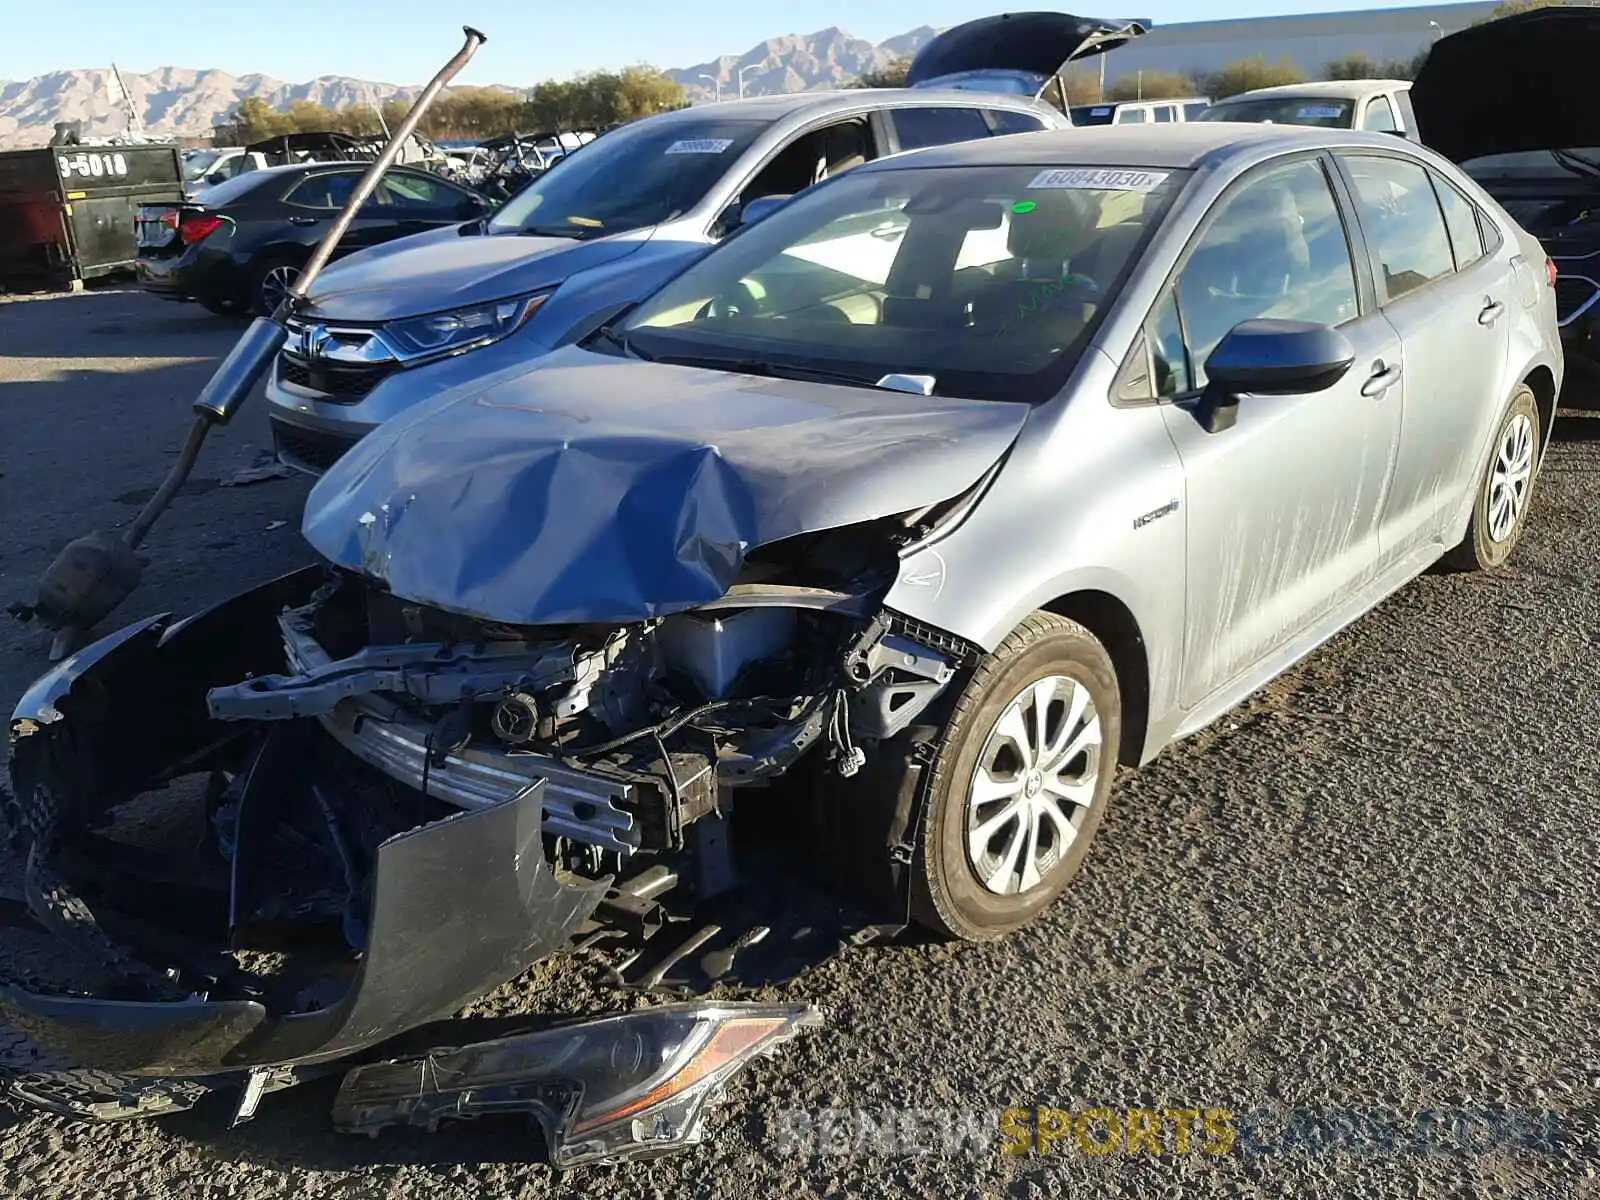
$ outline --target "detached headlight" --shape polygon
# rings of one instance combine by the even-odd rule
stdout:
[[[654,1007],[462,1047],[436,1050],[422,1057],[359,1065],[346,1075],[334,1104],[334,1126],[345,1132],[375,1134],[385,1126],[408,1125],[431,1129],[448,1120],[519,1111],[531,1114],[544,1128],[553,1165],[559,1168],[654,1155],[701,1141],[706,1108],[719,1097],[730,1079],[755,1058],[771,1054],[802,1029],[821,1024],[821,1013],[808,1004],[704,1003]]]
[[[456,353],[491,343],[507,336],[525,323],[552,294],[549,290],[534,294],[512,298],[391,322],[383,327],[384,337],[405,361]]]

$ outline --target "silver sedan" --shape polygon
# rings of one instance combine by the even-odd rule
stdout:
[[[520,628],[608,622],[667,639],[713,703],[750,659],[816,656],[792,622],[690,653],[679,623],[738,609],[753,586],[763,607],[880,613],[882,624],[827,635],[858,651],[851,704],[831,717],[831,781],[820,793],[845,830],[896,796],[915,796],[898,858],[909,863],[913,909],[926,924],[964,938],[1000,934],[1039,913],[1074,875],[1108,805],[1116,763],[1136,766],[1219,716],[1434,563],[1478,571],[1503,564],[1521,533],[1563,377],[1550,260],[1489,195],[1439,155],[1391,137],[1346,131],[1197,124],[1024,135],[894,156],[822,185],[726,242],[592,337],[482,387],[452,389],[377,431],[325,476],[309,498],[304,533],[328,559],[416,603]]]

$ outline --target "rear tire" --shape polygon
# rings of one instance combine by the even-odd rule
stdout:
[[[251,313],[256,316],[270,317],[288,290],[298,278],[302,263],[282,256],[274,256],[261,261],[253,267],[248,287],[249,307]]]
[[[1487,461],[1477,484],[1471,519],[1463,541],[1444,555],[1440,563],[1448,571],[1467,572],[1491,570],[1502,566],[1512,554],[1524,528],[1541,459],[1543,433],[1535,395],[1528,385],[1520,384],[1497,427]]]

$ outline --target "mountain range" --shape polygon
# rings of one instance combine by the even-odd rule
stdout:
[[[122,72],[121,80],[148,133],[158,136],[208,136],[214,123],[223,120],[240,100],[256,97],[281,110],[297,99],[335,108],[413,97],[420,87],[361,80],[343,76],[322,76],[304,83],[289,83],[261,74],[232,75],[220,70],[165,67],[144,73]],[[923,26],[876,45],[835,26],[809,35],[789,35],[768,40],[739,55],[729,55],[669,72],[693,101],[738,95],[741,68],[745,95],[767,94],[837,87],[914,52],[935,35],[934,28]],[[82,121],[85,135],[102,136],[123,131],[128,121],[116,73],[108,67],[57,71],[23,81],[0,81],[0,148],[47,143],[58,121]]]

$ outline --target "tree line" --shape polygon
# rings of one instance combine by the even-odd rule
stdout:
[[[525,93],[495,88],[455,88],[440,94],[424,117],[418,130],[429,139],[484,139],[511,132],[536,133],[559,129],[599,128],[688,105],[683,88],[662,71],[647,65],[634,65],[619,71],[598,71],[564,81],[545,81]],[[380,135],[386,127],[392,131],[410,110],[411,100],[393,99],[378,107],[362,105],[333,109],[302,99],[279,111],[258,97],[242,100],[229,117],[227,135],[243,144],[288,133],[331,130],[357,136]]]
[[[534,133],[556,129],[599,128],[688,105],[684,89],[665,72],[645,63],[614,71],[597,71],[568,80],[542,82],[526,93],[494,88],[453,88],[439,97],[426,115],[420,129],[429,138],[481,140],[514,131]],[[1275,61],[1259,56],[1233,61],[1210,73],[1148,71],[1117,77],[1102,92],[1098,66],[1078,65],[1063,74],[1068,104],[1207,96],[1215,100],[1257,88],[1306,82],[1308,76],[1286,57]],[[330,130],[361,136],[382,134],[385,125],[392,130],[409,111],[410,101],[390,100],[378,108],[363,105],[333,110],[301,99],[282,112],[255,97],[238,104],[227,133],[244,143],[291,132]],[[1425,48],[1408,61],[1380,61],[1358,52],[1326,63],[1319,79],[1414,78],[1428,52]],[[903,87],[909,57],[853,81],[852,87]],[[1534,8],[1561,3],[1598,4],[1600,0],[1505,0],[1483,20],[1495,20]]]

